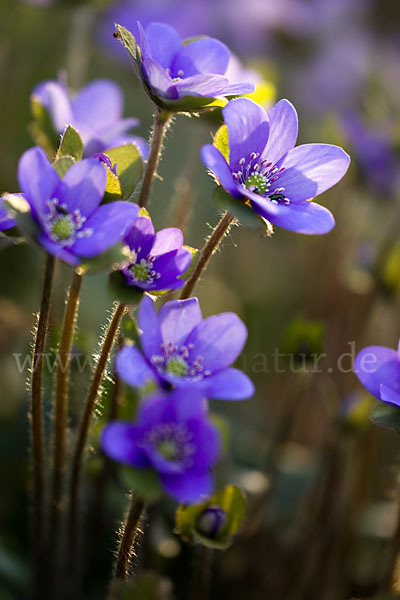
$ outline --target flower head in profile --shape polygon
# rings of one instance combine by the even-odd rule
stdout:
[[[356,357],[354,365],[354,370],[357,376],[365,388],[376,398],[384,402],[395,406],[400,407],[400,342],[397,350],[382,346],[373,346],[367,347],[360,351]]]
[[[138,320],[142,352],[135,346],[126,346],[118,354],[116,360],[116,368],[120,378],[132,386],[141,387],[150,382],[156,382],[163,388],[189,388],[202,392],[206,397],[233,400],[240,400],[252,397],[254,390],[252,382],[243,372],[230,366],[241,353],[247,337],[247,328],[235,313],[224,313],[203,319],[197,298],[170,301],[164,304],[157,314],[152,300],[148,297],[144,297],[139,305]]]
[[[37,85],[32,93],[32,98],[47,110],[56,133],[62,134],[65,129],[66,125],[70,125],[79,132],[84,145],[84,156],[89,156],[107,149],[127,143],[135,143],[144,158],[148,156],[148,146],[143,138],[127,133],[133,128],[137,127],[139,121],[135,118],[123,118],[124,100],[122,92],[118,85],[110,80],[100,79],[91,82],[73,96],[62,81],[45,81]]]
[[[339,147],[326,144],[307,144],[295,147],[298,130],[298,122],[296,110],[290,102],[282,100],[267,112],[259,105],[247,98],[241,98],[230,101],[222,110],[228,134],[229,155],[225,156],[215,145],[204,145],[201,153],[203,162],[229,194],[244,201],[252,207],[255,212],[277,226],[303,234],[323,234],[329,232],[335,225],[333,216],[328,209],[310,201],[337,183],[347,171],[350,161],[349,156]]]
[[[149,216],[139,216],[135,221],[125,236],[125,240],[131,252],[130,259],[122,271],[127,285],[137,287],[147,291],[169,291],[184,286],[184,281],[181,277],[189,267],[192,257],[191,252],[183,247],[183,234],[178,228],[167,228],[155,233],[153,225]]]
[[[129,202],[117,201],[100,206],[106,186],[107,175],[105,166],[97,159],[85,159],[73,165],[61,179],[42,149],[37,146],[26,151],[19,160],[18,177],[20,188],[29,207],[33,223],[35,240],[49,253],[72,265],[79,265],[83,260],[96,257],[123,240],[124,233],[136,218],[139,210],[137,205]]]
[[[217,462],[220,452],[220,440],[217,428],[207,419],[207,406],[201,395],[187,390],[178,390],[165,395],[158,395],[145,400],[139,407],[135,423],[116,421],[106,426],[101,436],[101,446],[106,455],[117,461],[139,469],[153,469],[158,472],[161,484],[165,491],[179,502],[192,503],[203,500],[211,495],[213,490],[213,477],[210,469]]]
[[[189,110],[199,108],[198,104],[191,105],[190,97],[210,99],[250,93],[254,92],[255,86],[251,83],[231,83],[226,75],[230,59],[230,51],[223,43],[213,38],[201,37],[184,43],[174,27],[161,23],[150,23],[144,30],[138,22],[140,55],[141,55],[140,74],[146,89],[156,103],[177,110]]]

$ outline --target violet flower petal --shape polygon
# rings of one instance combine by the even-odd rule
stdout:
[[[145,355],[150,361],[152,356],[160,354],[160,347],[163,341],[162,339],[160,325],[158,317],[154,307],[154,303],[149,297],[145,296],[139,304],[138,313],[138,322],[141,333],[141,344]]]
[[[161,332],[164,343],[171,342],[179,346],[182,345],[186,338],[193,329],[197,325],[202,321],[202,314],[198,299],[194,297],[184,300],[175,300],[167,302],[161,307],[158,315],[159,317]]]
[[[125,233],[130,224],[136,219],[139,209],[137,205],[126,201],[116,201],[99,207],[91,217],[85,223],[83,228],[92,230],[92,234],[87,237],[78,238],[70,249],[79,256],[89,258],[99,255],[122,240]]]
[[[122,380],[134,387],[143,387],[149,382],[154,380],[154,373],[145,360],[138,348],[134,346],[126,346],[117,353],[115,364],[117,373]]]
[[[33,147],[23,153],[20,159],[18,167],[18,180],[21,191],[26,195],[26,199],[30,205],[33,215],[37,218],[48,210],[47,205],[47,201],[51,199],[56,189],[60,182],[60,179],[55,169],[51,164],[42,148],[38,147]]]
[[[204,379],[204,390],[207,397],[211,398],[229,400],[243,400],[249,398],[254,395],[255,390],[254,385],[247,375],[241,371],[235,368],[227,368]]]
[[[118,85],[111,80],[99,79],[90,83],[80,90],[76,96],[72,101],[72,109],[76,120],[95,130],[106,128],[112,125],[121,118],[123,111],[124,101],[122,92]]]
[[[146,27],[145,31],[148,48],[151,54],[151,58],[160,64],[165,69],[170,69],[174,58],[184,46],[179,35],[174,28],[163,23],[152,22]]]
[[[267,143],[262,153],[262,158],[273,164],[275,164],[290,150],[295,146],[298,133],[298,119],[295,107],[287,100],[281,100],[267,112],[268,116],[270,129]]]
[[[393,349],[381,346],[371,346],[365,348],[357,354],[354,365],[354,369],[355,373],[365,388],[376,398],[380,399],[380,387],[382,384],[392,389],[396,392],[400,392],[400,363],[397,352]]]
[[[137,446],[138,428],[134,424],[118,421],[120,422],[113,422],[105,426],[102,432],[100,443],[103,450],[109,457],[119,462],[132,466],[142,468],[149,467],[150,465],[148,458],[141,448]]]
[[[290,150],[279,164],[280,168],[284,167],[286,171],[279,175],[278,184],[285,189],[285,195],[293,202],[298,202],[309,200],[322,193],[337,183],[347,172],[350,162],[350,158],[344,150],[337,146],[326,144],[305,144]]]
[[[227,70],[230,58],[230,52],[226,45],[218,40],[211,38],[203,38],[192,42],[182,47],[173,60],[171,70],[172,77],[182,77],[186,78],[199,74],[215,74],[224,75]]]
[[[242,166],[238,163],[244,158],[247,165],[252,153],[257,154],[261,154],[267,142],[269,129],[269,125],[267,115],[260,105],[247,98],[240,98],[231,101],[222,110],[224,118],[228,131],[230,154],[229,163],[233,172],[239,171]]]
[[[247,328],[238,316],[233,313],[225,313],[206,318],[195,327],[188,336],[184,345],[194,344],[193,354],[203,356],[203,361],[204,369],[213,372],[223,369],[230,365],[236,360],[243,348],[247,338]]]
[[[201,152],[201,157],[204,164],[217,178],[221,185],[233,196],[240,197],[241,195],[233,178],[231,169],[221,153],[215,146],[209,144],[202,147]]]
[[[90,158],[81,161],[73,165],[67,172],[61,181],[55,193],[57,198],[62,199],[62,202],[66,205],[69,212],[79,210],[82,216],[90,217],[99,206],[104,194],[107,180],[107,172],[105,167],[98,159]]]

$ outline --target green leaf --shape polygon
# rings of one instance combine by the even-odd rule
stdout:
[[[217,131],[214,137],[213,144],[221,153],[229,164],[229,147],[228,130],[226,125],[222,125]]]
[[[29,127],[30,132],[33,139],[36,144],[44,148],[49,157],[54,157],[59,143],[59,136],[54,128],[49,114],[47,111],[33,95],[31,101],[31,111],[33,119]]]
[[[143,296],[144,291],[136,286],[131,286],[126,283],[126,279],[123,273],[119,269],[110,274],[108,284],[108,290],[113,300],[118,300],[124,304],[135,305],[139,303]]]
[[[105,252],[100,255],[90,259],[84,259],[79,267],[84,273],[101,271],[111,269],[117,269],[121,262],[126,260],[126,247],[122,242],[105,251]]]
[[[127,144],[104,151],[104,154],[110,159],[112,164],[117,164],[117,180],[114,173],[107,167],[108,177],[105,197],[106,201],[115,200],[128,200],[132,195],[136,186],[141,180],[143,172],[143,162],[140,153],[135,144]]]
[[[214,548],[224,549],[230,544],[231,538],[237,531],[242,521],[246,511],[246,503],[244,493],[237,486],[231,485],[227,485],[222,491],[215,494],[206,502],[187,506],[183,505],[179,506],[176,512],[176,527],[182,538],[186,540],[195,540],[207,546]],[[226,515],[226,522],[221,528],[216,537],[208,537],[198,530],[198,522],[204,510],[212,506],[217,507],[223,510]]]
[[[219,211],[227,211],[237,218],[241,224],[251,228],[266,229],[264,220],[259,217],[252,208],[243,201],[230,195],[222,186],[218,186],[215,190],[213,196],[214,205],[215,204]]]
[[[372,412],[370,416],[371,420],[376,424],[390,429],[400,435],[400,408],[396,408],[395,406],[382,402],[378,402]]]
[[[119,35],[118,36],[124,47],[130,57],[139,78],[141,78],[141,55],[139,46],[138,46],[134,37],[129,31],[120,25],[116,24],[116,29]]]
[[[146,501],[153,502],[159,499],[163,494],[158,475],[156,471],[152,469],[136,469],[131,467],[123,466],[121,468],[121,478],[124,486],[129,490],[133,490]]]
[[[56,158],[60,158],[62,156],[67,156],[71,157],[77,161],[82,160],[83,150],[83,143],[79,134],[71,125],[68,125],[65,130],[62,136],[61,141],[57,153]]]
[[[75,159],[71,156],[66,156],[68,155],[64,156],[61,156],[55,160],[53,164],[59,176],[62,178],[71,167],[75,164]]]
[[[229,101],[224,97],[213,97],[191,96],[187,95],[177,100],[170,100],[166,98],[152,96],[152,98],[157,105],[172,112],[195,113],[211,110],[224,107]]]

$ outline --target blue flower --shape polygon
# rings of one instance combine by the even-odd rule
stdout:
[[[107,149],[128,143],[135,143],[145,159],[148,155],[148,146],[143,138],[127,133],[139,124],[138,118],[122,118],[124,103],[122,92],[117,84],[109,80],[100,79],[93,81],[80,90],[73,98],[64,84],[56,81],[46,81],[38,84],[32,93],[32,97],[44,107],[48,112],[54,128],[57,133],[62,134],[66,125],[70,125],[78,131],[84,144],[84,157]]]
[[[7,195],[3,195],[5,196],[0,197],[0,231],[6,230],[16,226],[17,224],[10,214],[10,210],[4,207],[4,203],[7,199]]]
[[[192,257],[191,251],[183,248],[183,234],[178,228],[167,228],[155,233],[150,217],[140,216],[134,223],[126,235],[125,240],[132,252],[130,261],[125,266],[122,272],[128,285],[137,287],[147,291],[169,291],[184,286],[184,281],[181,277],[189,267]]]
[[[161,23],[151,23],[144,29],[138,22],[139,34],[139,43],[141,54],[141,70],[144,82],[152,97],[173,103],[187,96],[193,96],[211,98],[244,94],[254,92],[255,86],[250,83],[241,83],[231,84],[225,75],[227,71],[230,59],[230,51],[223,43],[213,38],[203,37],[184,44],[175,29],[168,25]]]
[[[366,389],[376,398],[384,402],[395,406],[400,407],[400,340],[398,351],[382,346],[371,346],[363,349],[356,357],[354,365],[354,370],[357,376]]]
[[[138,321],[142,352],[135,346],[126,346],[118,354],[116,360],[116,369],[121,378],[132,386],[141,387],[154,380],[162,387],[189,388],[202,392],[206,397],[233,400],[240,400],[251,397],[254,392],[253,384],[243,372],[230,366],[241,353],[247,337],[247,328],[235,313],[225,313],[203,319],[197,298],[170,301],[164,304],[157,315],[152,300],[145,296],[138,307]]]
[[[35,229],[35,239],[46,251],[71,265],[79,265],[83,259],[94,258],[120,242],[127,230],[136,218],[139,210],[137,205],[129,202],[117,201],[99,206],[104,194],[107,178],[106,168],[98,159],[85,159],[73,165],[61,179],[41,148],[35,147],[26,151],[19,160],[18,175],[19,185],[29,206]]]
[[[309,200],[336,184],[345,175],[351,159],[340,147],[324,144],[310,144],[294,147],[297,139],[298,125],[297,113],[292,104],[286,100],[281,100],[267,113],[257,104],[248,98],[239,98],[228,103],[222,111],[228,132],[229,146],[229,157],[225,157],[214,145],[207,145],[202,148],[201,155],[204,163],[227,192],[251,205],[255,212],[277,226],[303,234],[321,234],[329,232],[335,225],[333,216],[327,209]]]
[[[117,421],[111,423],[104,428],[101,439],[102,449],[108,456],[117,461],[139,469],[153,469],[157,471],[162,485],[166,492],[179,502],[192,503],[206,499],[213,493],[213,480],[211,468],[218,460],[220,453],[220,439],[217,429],[207,418],[207,405],[200,395],[191,391],[179,390],[166,395],[158,395],[145,400],[139,407],[135,423]]]

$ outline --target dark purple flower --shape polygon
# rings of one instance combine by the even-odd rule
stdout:
[[[128,143],[135,143],[145,159],[148,154],[148,146],[144,139],[127,133],[139,124],[138,118],[123,118],[124,100],[121,90],[117,84],[109,80],[102,79],[93,81],[84,87],[73,98],[63,82],[53,81],[46,81],[37,85],[32,93],[33,98],[37,101],[48,111],[55,131],[61,135],[64,131],[66,125],[70,125],[78,131],[84,144],[84,157],[107,149]]]
[[[226,76],[230,59],[230,51],[223,43],[213,38],[203,37],[184,44],[179,35],[171,26],[161,23],[151,23],[144,29],[138,22],[139,34],[139,44],[141,52],[141,68],[144,81],[152,95],[171,101],[176,101],[186,96],[196,96],[210,98],[221,96],[228,96],[252,93],[256,87],[250,83],[239,83],[231,84]]]
[[[398,167],[398,163],[394,146],[394,141],[390,139],[389,133],[382,130],[367,127],[358,114],[354,113],[347,113],[342,120],[343,127],[354,152],[356,161],[362,174],[372,189],[382,197],[392,197],[399,183]]]
[[[71,265],[79,265],[83,260],[96,257],[121,241],[126,231],[136,218],[139,210],[137,205],[129,202],[117,201],[99,206],[104,194],[107,177],[106,169],[98,159],[85,159],[73,165],[61,179],[41,148],[35,147],[26,151],[19,160],[18,175],[19,185],[29,206],[37,229],[36,240],[45,250]]]
[[[253,395],[254,387],[249,378],[241,371],[229,366],[236,360],[243,348],[247,337],[247,328],[235,313],[225,313],[203,319],[197,298],[170,301],[164,304],[157,314],[152,301],[149,297],[144,297],[139,306],[138,319],[142,352],[135,346],[126,346],[117,355],[116,366],[119,376],[130,385],[140,387],[151,381],[157,381],[162,387],[189,388],[201,391],[206,397],[233,400],[242,400]]]
[[[298,122],[296,110],[288,100],[282,100],[266,113],[263,108],[248,98],[239,98],[228,103],[223,110],[224,119],[227,126],[229,141],[229,163],[219,150],[213,145],[204,146],[201,153],[203,162],[216,177],[221,185],[234,197],[242,199],[251,205],[255,212],[274,224],[283,228],[305,234],[321,234],[329,232],[334,226],[334,219],[330,211],[310,200],[336,184],[345,175],[351,159],[340,147],[324,144],[308,144],[295,147],[298,130]]]
[[[183,234],[178,228],[167,228],[155,233],[150,217],[140,216],[134,223],[124,238],[132,253],[131,259],[122,271],[128,285],[138,287],[147,291],[169,291],[183,286],[184,281],[181,277],[189,267],[192,257],[191,252],[183,247]]]
[[[196,527],[199,533],[212,539],[217,537],[218,535],[225,526],[227,522],[228,518],[226,511],[216,505],[210,505],[205,508],[199,516],[197,520]]]
[[[166,492],[179,502],[192,503],[203,500],[210,496],[213,490],[213,480],[211,468],[218,460],[220,452],[220,439],[217,429],[207,418],[207,404],[197,392],[180,390],[166,395],[157,395],[142,402],[139,406],[135,424],[119,421],[113,422],[106,426],[102,433],[101,444],[104,452],[113,459],[139,469],[154,469],[158,472],[161,483]]]
[[[363,349],[356,357],[354,365],[354,370],[357,376],[366,389],[376,398],[386,403],[400,407],[400,343],[398,351],[382,346],[371,346]]]
[[[16,226],[16,221],[12,218],[8,209],[4,207],[4,203],[7,199],[7,195],[3,195],[5,196],[0,197],[0,231],[6,230]]]

